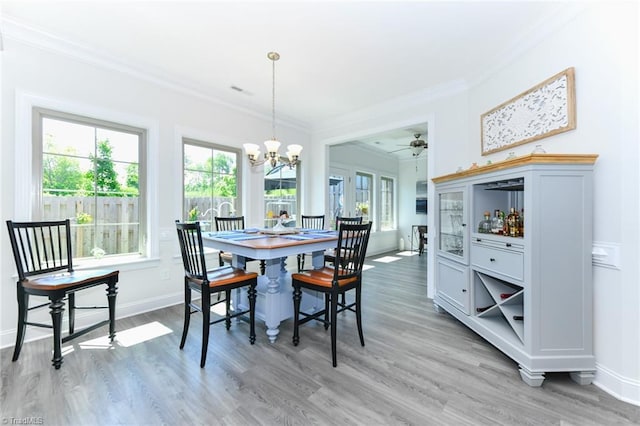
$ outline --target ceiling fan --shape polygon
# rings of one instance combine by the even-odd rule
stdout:
[[[405,146],[405,147],[391,152],[391,153],[396,152],[407,149],[409,149],[412,151],[412,155],[415,157],[419,156],[427,147],[428,149],[428,144],[424,140],[420,139],[421,134],[419,133],[414,134],[415,139],[410,142],[409,146]]]

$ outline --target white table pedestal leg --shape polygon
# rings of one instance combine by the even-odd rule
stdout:
[[[279,333],[280,315],[280,300],[279,296],[280,290],[280,258],[266,260],[266,275],[268,278],[267,290],[265,296],[265,322],[267,329],[266,333],[271,343],[275,342]]]

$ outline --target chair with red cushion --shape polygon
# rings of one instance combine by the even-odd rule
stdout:
[[[53,355],[52,364],[57,370],[61,367],[63,360],[61,345],[66,342],[98,328],[108,323],[110,342],[115,339],[115,315],[117,288],[119,270],[90,270],[76,271],[73,266],[72,241],[70,220],[58,221],[22,222],[7,221],[10,240],[18,274],[17,289],[18,311],[18,323],[16,339],[12,361],[16,361],[20,354],[27,325],[53,329]],[[108,306],[76,306],[76,292],[94,287],[105,284]],[[103,320],[75,332],[75,309],[108,309],[108,319]],[[32,322],[28,321],[28,312],[49,305],[53,325]],[[66,299],[69,323],[69,334],[62,338],[62,316]],[[30,296],[43,296],[49,298],[49,303],[44,303],[33,306],[29,305]]]
[[[338,231],[338,243],[335,253],[335,267],[328,267],[292,274],[294,313],[294,325],[293,343],[296,347],[299,343],[299,326],[309,321],[316,320],[324,323],[325,329],[331,327],[331,349],[333,366],[337,367],[336,338],[337,314],[347,310],[356,313],[356,322],[361,345],[364,346],[364,341],[362,328],[361,307],[362,271],[372,224],[372,222],[365,224],[341,224]],[[300,308],[303,289],[319,292],[325,294],[325,309],[314,313],[301,312]],[[349,290],[355,290],[355,302],[348,304],[338,304],[338,297]]]
[[[184,284],[185,297],[184,304],[185,309],[183,331],[179,349],[184,348],[188,332],[191,314],[201,312],[203,316],[201,357],[200,368],[205,367],[208,345],[210,325],[225,321],[227,331],[231,325],[231,319],[249,313],[250,332],[249,337],[250,343],[254,344],[256,338],[255,329],[255,310],[257,278],[259,274],[230,266],[222,266],[208,271],[206,265],[200,226],[199,222],[191,223],[180,223],[176,221],[177,232],[185,271]],[[248,287],[249,310],[231,312],[230,308],[231,290]],[[225,302],[225,317],[211,321],[211,306]],[[212,303],[211,296],[221,292],[225,292],[225,299]],[[192,290],[201,294],[200,306],[192,302]]]

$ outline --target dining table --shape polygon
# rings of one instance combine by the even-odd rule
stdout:
[[[320,268],[324,266],[324,251],[336,247],[338,239],[337,231],[299,228],[286,229],[282,231],[274,231],[270,229],[251,228],[242,230],[211,232],[202,232],[203,245],[208,248],[232,253],[232,266],[245,269],[247,258],[265,260],[266,266],[265,275],[259,277],[257,286],[256,317],[264,321],[269,342],[274,343],[278,337],[280,322],[293,317],[293,306],[291,276],[287,270],[285,260],[288,256],[312,252],[312,268]],[[314,292],[309,293],[305,292],[302,308],[310,312],[315,312],[324,308],[324,297]],[[245,292],[238,291],[233,296],[234,302],[240,308],[248,303]]]

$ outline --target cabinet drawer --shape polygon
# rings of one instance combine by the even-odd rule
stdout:
[[[470,315],[469,267],[439,258],[436,259],[436,298],[440,298],[446,301],[467,315]]]
[[[523,280],[524,272],[524,266],[523,253],[519,252],[485,246],[473,243],[471,253],[471,261],[473,265],[517,280]]]

